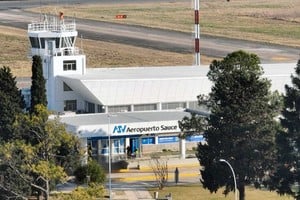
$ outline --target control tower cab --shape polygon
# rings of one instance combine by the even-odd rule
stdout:
[[[75,20],[65,20],[63,14],[61,11],[58,16],[50,16],[44,15],[39,21],[30,23],[28,26],[28,34],[31,47],[31,56],[38,55],[42,58],[43,74],[46,81],[46,85],[48,105],[48,109],[53,110],[62,110],[56,107],[60,105],[65,101],[60,94],[59,88],[67,87],[64,83],[56,79],[57,76],[62,75],[81,75],[85,74],[86,68],[86,58],[78,47],[75,47],[76,38],[78,34],[76,26]]]

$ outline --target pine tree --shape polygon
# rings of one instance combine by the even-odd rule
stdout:
[[[45,84],[45,80],[43,76],[43,74],[42,61],[40,56],[35,55],[32,59],[32,77],[31,96],[31,113],[34,112],[35,106],[39,104],[46,106],[47,106],[47,101]]]
[[[205,126],[203,135],[207,143],[199,143],[196,155],[199,160],[201,167],[201,180],[203,187],[214,192],[225,185],[225,194],[235,189],[232,173],[229,167],[219,160],[224,159],[230,163],[234,170],[237,178],[237,187],[239,191],[239,200],[245,200],[245,185],[250,184],[258,184],[265,175],[265,172],[272,168],[274,161],[274,153],[275,135],[277,127],[277,122],[273,119],[276,115],[275,107],[271,102],[273,97],[270,92],[270,83],[268,80],[261,78],[263,72],[260,66],[260,60],[256,55],[247,53],[242,51],[238,51],[230,54],[221,61],[214,60],[210,66],[208,77],[213,83],[211,91],[208,98],[204,103],[210,108],[211,114],[207,120],[207,124],[201,123]],[[200,98],[199,104],[203,103]]]
[[[13,131],[12,126],[14,122],[17,115],[23,112],[23,110],[25,107],[24,101],[20,90],[17,88],[15,78],[8,67],[4,67],[0,68],[0,99],[1,97],[0,106],[0,137],[1,139],[6,141],[12,138],[13,136]]]
[[[275,189],[281,194],[292,194],[291,185],[300,180],[300,116],[300,60],[299,60],[295,69],[296,74],[291,76],[292,82],[292,86],[285,85],[285,89],[286,93],[284,96],[284,107],[282,112],[282,116],[280,120],[283,130],[278,134],[276,139],[277,147],[277,156],[278,162],[277,167],[271,182],[274,190]]]

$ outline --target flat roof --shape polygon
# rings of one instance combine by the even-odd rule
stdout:
[[[211,90],[212,83],[207,76],[209,69],[209,65],[203,65],[199,66],[178,66],[160,67],[104,68],[94,68],[88,69],[85,75],[71,75],[57,76],[60,79],[72,88],[76,89],[76,92],[86,100],[101,105],[105,105],[109,106],[147,104],[171,102],[180,102],[197,101],[198,94],[208,94]],[[272,82],[271,91],[277,90],[281,93],[285,92],[285,84],[291,84],[291,80],[290,76],[295,72],[296,63],[280,63],[276,64],[260,64],[264,72],[263,77],[268,79]]]
[[[203,65],[199,66],[168,66],[146,67],[132,67],[110,68],[87,68],[86,74],[82,75],[64,75],[65,77],[69,77],[74,79],[87,80],[109,80],[132,79],[160,79],[164,78],[168,79],[177,78],[206,77],[209,70],[209,65]],[[292,63],[282,63],[264,64],[260,64],[262,67],[264,72],[264,76],[272,76],[276,75],[289,76],[293,73],[297,63]]]
[[[128,112],[110,113],[112,114],[104,113],[81,114],[68,114],[59,116],[62,123],[69,125],[76,126],[84,126],[105,125],[109,123],[109,119],[111,124],[120,124],[133,123],[146,122],[167,121],[182,120],[186,116],[190,116],[190,113],[185,112],[182,110],[177,111],[158,111],[136,112]],[[110,115],[110,120],[109,118]]]
[[[63,75],[74,79],[87,80],[109,80],[132,79],[149,79],[178,78],[197,77],[206,76],[209,69],[207,65],[199,67],[200,66],[175,66],[153,67],[137,67],[115,68],[87,68],[86,74],[82,75]]]

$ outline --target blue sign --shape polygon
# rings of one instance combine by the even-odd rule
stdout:
[[[127,126],[125,125],[116,125],[113,130],[113,133],[125,133],[126,131]]]
[[[176,136],[164,136],[162,137],[158,137],[158,143],[173,143],[178,142],[179,138]]]
[[[193,135],[195,136],[190,136],[186,138],[187,141],[194,142],[199,142],[204,141],[203,135]]]
[[[155,142],[155,138],[153,137],[149,137],[147,138],[142,138],[142,144],[154,144]]]

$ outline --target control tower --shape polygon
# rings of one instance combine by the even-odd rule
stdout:
[[[43,66],[43,74],[46,81],[46,86],[48,106],[49,110],[59,111],[64,110],[64,102],[69,99],[68,95],[60,95],[66,90],[70,91],[70,96],[72,89],[67,85],[57,78],[57,76],[72,75],[83,75],[86,71],[86,57],[78,47],[75,47],[76,38],[78,34],[76,26],[75,20],[69,20],[65,19],[63,14],[61,11],[58,16],[50,16],[44,15],[39,21],[30,23],[28,26],[28,34],[31,45],[31,56],[38,55],[41,57]]]

